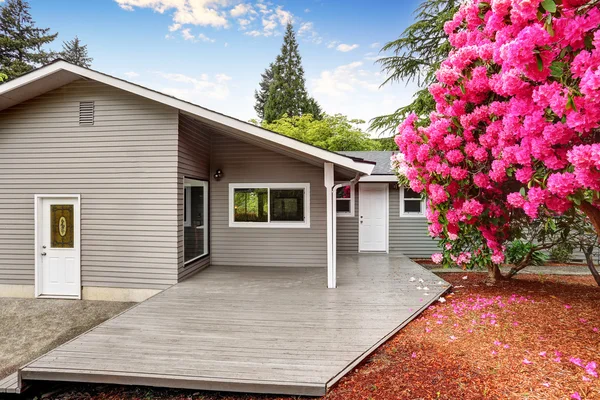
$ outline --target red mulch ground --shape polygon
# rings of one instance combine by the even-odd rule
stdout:
[[[445,273],[442,277],[455,286],[454,293],[446,297],[446,303],[436,303],[379,349],[364,363],[339,382],[325,398],[330,400],[375,399],[543,399],[600,399],[600,290],[589,276],[553,276],[521,275],[512,281],[495,287],[488,287],[483,282],[486,275],[473,273],[465,274]],[[99,400],[134,399],[203,399],[207,400],[274,399],[278,397],[241,395],[128,387],[84,385],[64,388],[46,398],[66,400],[82,399]]]

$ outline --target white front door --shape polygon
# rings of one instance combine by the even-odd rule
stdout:
[[[79,197],[63,196],[51,196],[36,196],[36,295],[46,297],[80,298],[81,290],[80,263],[80,206]]]
[[[388,183],[359,183],[359,251],[371,252],[387,252],[388,248]]]

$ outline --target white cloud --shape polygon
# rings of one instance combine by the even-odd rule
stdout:
[[[371,48],[378,48],[380,47],[380,43],[379,42],[375,42],[371,44],[370,47]]]
[[[261,34],[263,33],[257,30],[253,30],[251,31],[245,32],[245,35],[256,37],[263,35]]]
[[[308,8],[307,8],[303,11],[306,13],[310,13],[311,10]]]
[[[170,25],[168,29],[169,29],[170,32],[172,32],[176,31],[180,29],[182,25],[177,23],[173,23],[175,24]]]
[[[255,13],[251,5],[244,3],[240,3],[231,10],[230,11],[231,16],[232,16],[236,18],[245,15],[250,12],[252,11]]]
[[[359,47],[359,45],[357,44],[351,44],[353,45],[345,44],[340,44],[335,48],[339,51],[344,52],[348,52],[353,50]]]
[[[249,19],[241,18],[237,20],[240,26],[240,30],[246,30],[251,23],[252,21]]]
[[[193,40],[195,39],[194,35],[190,33],[190,29],[188,28],[181,30],[181,34],[184,40]]]
[[[387,86],[379,88],[384,78],[375,66],[365,65],[360,60],[331,69],[322,71],[317,78],[309,79],[309,91],[329,114],[341,113],[350,117],[362,119],[367,122],[361,126],[365,130],[368,126],[368,121],[374,117],[390,113],[401,107],[410,103],[412,95],[417,89],[416,85],[411,84],[401,89],[397,86]]]
[[[229,5],[229,0],[115,0],[121,8],[132,12],[136,8],[149,8],[161,14],[174,9],[173,16],[173,22],[182,25],[187,24],[218,27],[228,27],[228,22],[226,13],[223,9]]]
[[[198,35],[198,39],[204,42],[208,42],[213,43],[215,42],[215,39],[209,37],[202,33],[201,33]]]
[[[327,48],[332,48],[336,47],[339,43],[339,41],[334,41],[336,40],[332,41],[331,41],[327,43]]]
[[[140,76],[139,73],[132,71],[128,71],[130,72],[126,72],[122,75],[124,75],[129,78],[132,79]]]
[[[364,58],[365,60],[374,61],[379,59],[378,54],[375,52],[367,52],[369,53],[365,53]]]
[[[313,23],[311,22],[305,22],[300,25],[300,27],[297,32],[299,37],[304,37],[316,44],[320,44],[322,41],[322,39],[314,29]]]
[[[225,42],[224,45],[224,47],[228,47],[228,42]]]
[[[208,100],[214,101],[215,100],[221,101],[226,100],[230,94],[229,82],[233,79],[225,74],[217,74],[212,78],[207,74],[202,74],[199,78],[177,73],[167,73],[158,71],[154,73],[165,80],[164,86],[160,91],[178,98],[196,103],[202,105]]]

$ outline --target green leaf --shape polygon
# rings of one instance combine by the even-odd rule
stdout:
[[[541,2],[541,6],[547,11],[551,13],[555,13],[557,9],[556,4],[554,0],[545,0]]]
[[[520,191],[519,191],[522,196],[525,197],[526,195],[526,191],[524,187],[521,187]]]
[[[565,63],[557,61],[555,61],[551,63],[550,67],[551,75],[556,78],[561,78],[563,75],[564,71]]]
[[[535,54],[537,65],[538,70],[541,71],[543,70],[543,61],[540,54],[538,53]]]

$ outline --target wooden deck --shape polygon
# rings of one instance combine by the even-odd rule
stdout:
[[[321,395],[374,350],[440,296],[450,286],[434,275],[401,255],[355,255],[338,257],[338,289],[326,289],[326,271],[319,269],[244,267],[212,267],[134,307],[19,369],[22,379],[130,384],[212,390],[303,395]],[[408,281],[412,277],[424,279],[429,288],[428,295],[416,288],[420,283]]]

